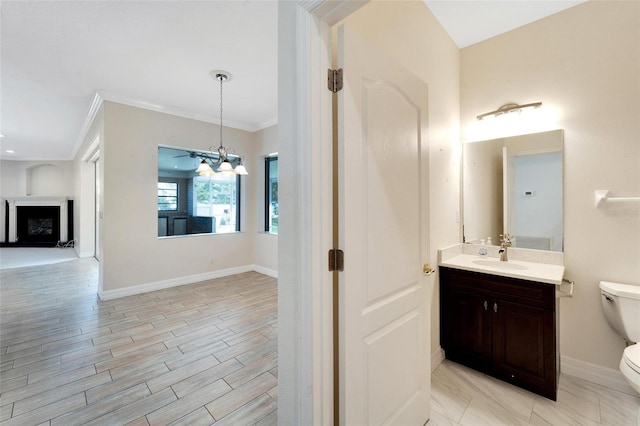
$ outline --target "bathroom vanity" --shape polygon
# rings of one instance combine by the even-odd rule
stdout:
[[[560,255],[533,253],[552,263],[545,263],[515,260],[501,262],[493,255],[497,248],[491,246],[489,256],[478,256],[475,245],[462,244],[452,250],[440,252],[440,315],[441,343],[447,359],[463,364],[556,401],[559,370],[558,335],[558,295],[564,272]],[[523,257],[524,250],[510,249],[510,257]]]

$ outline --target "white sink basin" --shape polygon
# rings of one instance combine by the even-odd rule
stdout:
[[[529,268],[526,266],[506,261],[501,261],[497,259],[493,260],[494,259],[479,259],[471,261],[476,264],[481,266],[504,270],[526,270]]]
[[[477,254],[479,249],[478,245],[468,245],[463,243],[452,247],[450,254],[440,250],[439,266],[507,277],[561,286],[565,268],[562,264],[562,253],[558,258],[539,251],[513,248],[509,254],[514,255],[514,259],[504,262],[500,261],[499,257],[481,256]],[[468,253],[456,253],[454,249],[470,251]]]

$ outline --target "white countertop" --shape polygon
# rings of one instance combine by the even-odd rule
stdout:
[[[446,267],[527,280],[557,285],[561,285],[565,270],[561,258],[545,257],[545,254],[533,253],[531,257],[521,249],[517,260],[500,261],[497,256],[497,247],[492,246],[487,257],[472,253],[477,249],[473,247],[459,247],[464,245],[458,245],[439,251],[439,265]],[[545,260],[548,262],[521,260],[528,257],[538,260]],[[515,255],[515,249],[508,249],[513,250]]]

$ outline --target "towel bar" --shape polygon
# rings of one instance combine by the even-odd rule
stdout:
[[[595,204],[597,208],[604,202],[629,202],[640,201],[640,197],[609,197],[609,190],[595,190]]]
[[[567,292],[558,290],[556,291],[564,296],[564,297],[571,298],[573,297],[573,293],[574,287],[575,282],[567,279],[563,277],[562,282],[564,284],[569,284],[571,289]]]

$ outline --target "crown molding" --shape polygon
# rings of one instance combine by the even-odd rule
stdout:
[[[187,110],[182,108],[154,103],[122,95],[112,92],[101,90],[94,91],[93,99],[86,117],[81,128],[80,132],[70,158],[60,158],[61,161],[74,159],[88,134],[90,127],[105,100],[106,101],[122,104],[168,114],[184,118],[192,119],[213,124],[219,124],[219,118]],[[225,127],[233,128],[250,132],[255,132],[272,126],[278,123],[277,117],[273,117],[258,123],[254,124],[243,122],[225,120]],[[29,160],[37,160],[30,157]]]
[[[59,162],[63,162],[74,161],[68,157],[10,157],[12,158],[4,157],[0,157],[0,161],[9,161],[32,162],[40,162],[44,163]]]
[[[67,158],[67,160],[74,160],[78,152],[84,141],[87,136],[91,126],[96,117],[96,116],[102,105],[104,100],[100,92],[101,91],[95,91],[93,97],[90,107],[80,130],[80,132],[75,145],[72,151],[70,158]]]
[[[327,23],[330,26],[334,25],[347,16],[371,1],[372,0],[299,0],[298,5],[311,14]]]
[[[99,91],[104,100],[154,111],[168,114],[180,117],[206,122],[213,124],[219,124],[220,120],[219,117],[194,112],[186,109],[173,106],[150,102],[143,100],[130,97],[107,91]],[[227,127],[252,132],[258,130],[255,126],[250,123],[225,119],[224,126]]]
[[[256,126],[256,131],[262,130],[267,128],[278,124],[278,120],[276,116],[272,118],[261,122]]]

